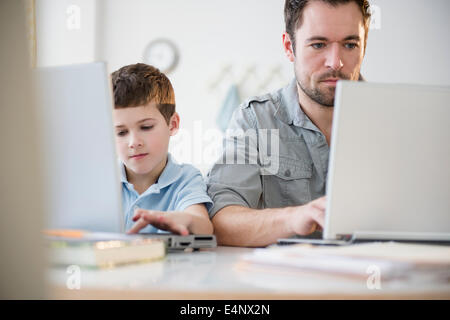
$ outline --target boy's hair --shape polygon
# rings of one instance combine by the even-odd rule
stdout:
[[[173,88],[169,79],[155,67],[141,63],[139,63],[125,66],[112,73],[112,82],[114,97],[114,104],[116,109],[142,106],[151,103],[155,103],[157,108],[164,117],[168,124],[175,111],[175,97]]]

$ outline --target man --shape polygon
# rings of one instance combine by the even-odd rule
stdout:
[[[228,142],[234,142],[234,150],[238,152],[237,158],[245,158],[244,162],[218,161],[208,174],[208,191],[214,203],[213,208],[209,211],[219,243],[223,245],[242,246],[266,246],[281,238],[297,235],[307,235],[324,226],[325,191],[336,81],[340,79],[358,80],[365,50],[370,20],[368,0],[285,0],[285,15],[286,31],[282,37],[284,50],[288,59],[294,64],[295,78],[290,85],[273,93],[250,99],[237,109],[230,124],[230,129],[255,132],[258,139],[229,137]],[[277,133],[278,149],[275,171],[268,173],[265,169],[261,136],[266,129]],[[258,154],[258,163],[250,161],[252,150]]]

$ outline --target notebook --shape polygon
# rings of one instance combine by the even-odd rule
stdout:
[[[150,239],[142,237],[138,235],[133,236],[129,236],[119,233],[91,232],[87,232],[80,230],[68,230],[55,229],[44,231],[45,238],[50,262],[55,265],[74,265],[87,268],[99,269],[112,268],[118,266],[137,263],[144,263],[163,259],[166,254],[166,247],[164,242],[160,239]]]
[[[419,275],[427,276],[426,280],[431,280],[430,276],[445,283],[450,275],[450,247],[438,245],[412,244],[392,242],[374,242],[357,244],[350,246],[326,247],[314,246],[303,244],[282,247],[278,246],[262,249],[257,249],[241,257],[241,262],[249,263],[240,267],[262,267],[271,267],[265,270],[290,271],[316,271],[343,275],[367,277],[371,270],[377,269],[381,278],[388,279],[415,277]]]

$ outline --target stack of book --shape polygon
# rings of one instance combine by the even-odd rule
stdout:
[[[89,232],[78,230],[46,230],[44,232],[46,243],[49,249],[49,254],[50,262],[55,265],[77,265],[81,267],[96,268],[107,268],[134,263],[148,262],[163,259],[166,254],[166,247],[164,241],[156,239],[147,239],[137,235],[128,235],[115,233]]]
[[[430,273],[441,279],[450,279],[450,246],[411,244],[392,242],[376,242],[335,247],[316,246],[305,244],[270,247],[266,249],[256,249],[250,254],[243,256],[239,266],[247,269],[251,267],[268,268],[272,271],[276,269],[325,272],[335,274],[366,277],[371,270],[378,270],[382,278],[387,279],[402,278],[413,273]]]

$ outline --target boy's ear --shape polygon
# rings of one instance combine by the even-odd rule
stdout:
[[[177,133],[179,128],[180,122],[180,118],[177,112],[174,112],[169,121],[169,127],[170,135],[173,136]]]

